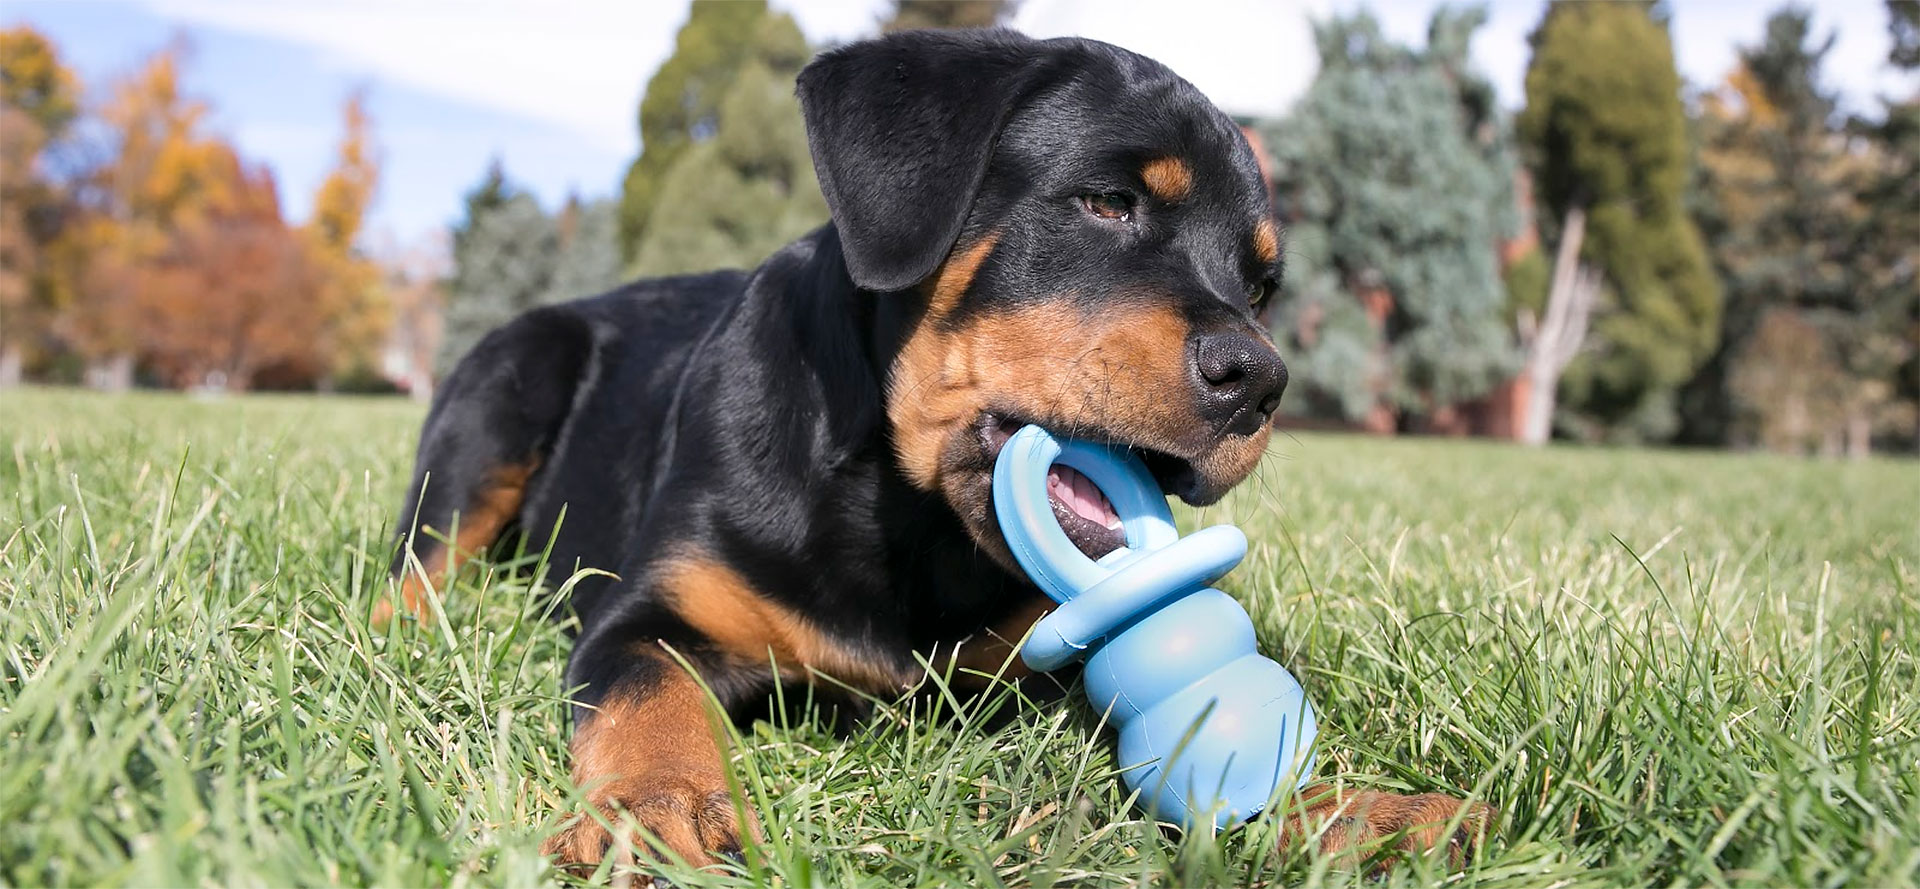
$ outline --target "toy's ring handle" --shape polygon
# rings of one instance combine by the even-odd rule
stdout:
[[[1118,632],[1136,616],[1152,612],[1168,599],[1186,595],[1227,574],[1246,554],[1248,543],[1244,533],[1229,524],[1207,528],[1153,551],[1152,556],[1125,565],[1100,582],[1063,604],[1036,624],[1022,652],[1023,659],[1035,670],[1050,671],[1072,662],[1102,638]]]
[[[1076,440],[1060,441],[1039,426],[1027,425],[1010,437],[996,461],[992,492],[1004,536],[1017,561],[1044,593],[1057,602],[1065,602],[1106,579],[1109,570],[1096,564],[1071,543],[1053,515],[1046,484],[1049,468],[1057,462],[1083,473],[1106,496],[1120,518],[1129,550],[1153,550],[1169,545],[1179,537],[1164,495],[1143,463],[1127,449]]]

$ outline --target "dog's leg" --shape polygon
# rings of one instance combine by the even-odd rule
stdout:
[[[728,784],[724,748],[726,716],[686,671],[655,643],[639,643],[631,647],[629,659],[596,703],[581,708],[571,748],[573,778],[597,813],[583,814],[542,846],[562,866],[596,866],[611,854],[632,865],[635,853],[656,860],[667,854],[697,868],[718,863],[720,856],[738,856],[743,835],[758,830],[750,813],[743,822]],[[645,833],[631,838],[610,833],[600,819],[619,827],[626,815]]]
[[[1319,784],[1300,793],[1299,801],[1305,809],[1285,815],[1281,843],[1290,845],[1315,841],[1323,854],[1354,853],[1358,860],[1385,846],[1411,855],[1445,847],[1450,866],[1458,868],[1470,851],[1484,841],[1498,813],[1485,803],[1463,801],[1443,794],[1404,795],[1368,790],[1341,790]]]
[[[555,311],[535,311],[489,334],[465,357],[440,387],[423,429],[411,486],[396,523],[401,542],[389,570],[397,585],[401,607],[416,616],[426,614],[425,586],[441,584],[464,560],[493,543],[518,516],[530,483],[566,418],[592,351],[590,333],[580,319]],[[396,611],[393,601],[382,601],[376,606],[372,623],[384,627]],[[424,572],[411,570],[415,560]]]

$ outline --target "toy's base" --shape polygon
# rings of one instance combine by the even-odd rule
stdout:
[[[1199,632],[1186,641],[1206,644],[1165,665],[1168,649],[1181,650],[1181,634],[1161,634],[1146,624],[1160,619],[1162,612],[1118,636],[1087,659],[1085,682],[1091,704],[1108,713],[1119,735],[1120,766],[1140,766],[1124,774],[1128,785],[1140,792],[1140,806],[1168,822],[1209,823],[1220,829],[1260,813],[1278,788],[1302,785],[1310,777],[1313,739],[1320,729],[1305,691],[1285,667],[1257,654],[1249,638],[1244,646]],[[1117,664],[1127,664],[1127,674],[1138,681],[1155,675],[1178,676],[1189,666],[1204,666],[1200,682],[1156,691],[1152,697],[1135,693],[1135,686],[1114,683]],[[1239,605],[1216,589],[1203,589],[1164,610],[1191,626],[1194,614]],[[1138,643],[1153,643],[1165,670],[1140,670]],[[1159,701],[1139,711],[1132,701]]]

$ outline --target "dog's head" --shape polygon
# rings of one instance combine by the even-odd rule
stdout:
[[[912,485],[943,494],[976,540],[1010,566],[990,505],[993,460],[1011,432],[1028,421],[1071,436],[1125,444],[1140,453],[1165,490],[1197,505],[1213,502],[1250,473],[1263,453],[1288,374],[1257,314],[1278,284],[1280,243],[1254,156],[1237,127],[1201,94],[1158,62],[1088,39],[1035,40],[1005,31],[903,33],[825,53],[800,74],[799,89],[815,163],[854,283],[898,302],[908,320],[886,368],[886,415],[899,464]],[[1110,506],[1078,473],[1057,469],[1051,480],[1061,524],[1081,550],[1100,556],[1123,542]]]

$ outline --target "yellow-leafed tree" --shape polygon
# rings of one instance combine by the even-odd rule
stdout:
[[[330,357],[328,373],[366,373],[376,366],[378,350],[389,322],[389,308],[382,292],[380,272],[357,246],[379,179],[379,166],[372,140],[372,126],[363,94],[355,93],[344,106],[344,132],[335,166],[321,185],[315,197],[312,214],[303,231],[320,274],[319,306],[322,345]]]
[[[88,363],[88,382],[103,389],[129,386],[144,333],[138,327],[140,295],[151,273],[158,268],[174,233],[194,223],[215,206],[233,200],[234,177],[225,173],[231,150],[201,132],[206,106],[183,96],[178,82],[183,45],[176,43],[155,54],[143,68],[115,87],[100,116],[110,135],[113,153],[97,172],[90,191],[96,195],[61,253],[75,293],[62,315],[60,329],[69,345]]]
[[[53,248],[66,220],[69,195],[44,169],[46,155],[64,136],[79,113],[80,84],[61,62],[52,43],[32,28],[23,26],[0,30],[0,388],[18,382],[30,353],[45,340],[60,291],[54,276]]]

